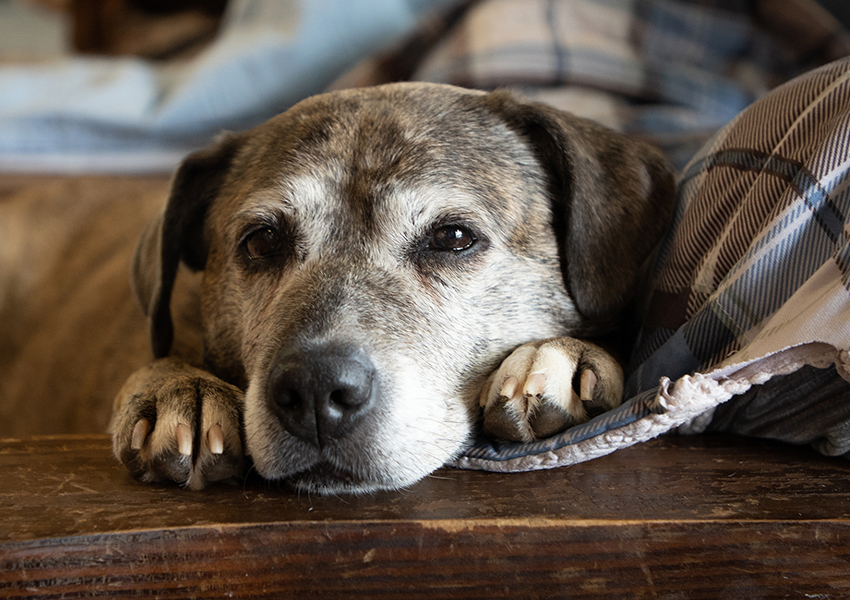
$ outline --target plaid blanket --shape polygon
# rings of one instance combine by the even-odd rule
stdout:
[[[711,135],[769,89],[812,68],[850,54],[850,40],[846,31],[812,0],[478,0],[467,0],[447,13],[432,17],[412,36],[383,53],[373,56],[342,78],[332,88],[363,86],[405,79],[440,82],[481,89],[508,87],[521,89],[526,95],[655,143],[681,168]]]
[[[496,445],[483,439],[455,462],[458,466],[499,470],[521,470],[565,465],[592,458],[679,427],[685,432],[730,431],[811,444],[827,455],[846,455],[850,450],[850,192],[850,59],[842,59],[783,85],[742,113],[695,156],[680,177],[678,210],[674,227],[663,244],[649,307],[628,379],[627,400],[622,407],[540,443]]]

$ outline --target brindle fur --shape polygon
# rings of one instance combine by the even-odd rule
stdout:
[[[146,315],[155,360],[132,374],[115,399],[112,426],[115,454],[142,480],[172,479],[196,488],[244,471],[246,453],[260,474],[318,492],[357,492],[405,486],[427,475],[461,451],[485,409],[485,429],[507,439],[537,439],[586,418],[586,408],[617,405],[623,377],[610,355],[580,338],[617,331],[630,307],[645,264],[669,221],[673,197],[671,169],[655,150],[592,123],[503,92],[487,94],[442,85],[396,84],[313,97],[249,132],[225,136],[210,148],[188,157],[177,172],[167,205],[142,234],[133,271],[134,292]],[[318,409],[319,391],[328,379],[355,378],[365,391],[357,400]],[[436,250],[430,240],[444,225],[460,225],[473,233],[478,241],[464,252]],[[252,260],[246,255],[245,236],[269,226],[284,240],[275,256]],[[580,402],[572,387],[583,371],[594,372],[593,397]],[[546,386],[507,397],[508,379],[533,380]],[[134,341],[130,363],[141,366],[144,351]],[[69,343],[62,352],[86,352]],[[93,298],[84,302],[105,304],[110,298]]]

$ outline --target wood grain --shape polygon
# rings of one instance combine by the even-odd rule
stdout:
[[[307,497],[279,485],[253,479],[197,493],[170,485],[143,485],[131,479],[111,456],[106,436],[62,436],[0,441],[0,598],[152,595],[163,598],[207,597],[484,598],[626,597],[649,598],[837,598],[850,595],[850,485],[847,461],[822,457],[806,449],[730,437],[665,437],[571,468],[510,475],[444,469],[407,490],[359,497]]]

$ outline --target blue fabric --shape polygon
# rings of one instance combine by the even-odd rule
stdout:
[[[0,65],[0,169],[31,168],[137,170],[174,168],[182,155],[207,143],[223,129],[243,129],[262,122],[309,95],[319,92],[348,67],[414,27],[423,12],[446,4],[446,0],[424,3],[414,0],[233,0],[217,40],[198,57],[183,63],[157,63],[134,58],[95,58],[77,57],[40,65]]]

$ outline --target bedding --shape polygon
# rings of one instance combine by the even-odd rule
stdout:
[[[621,407],[547,440],[529,444],[500,444],[481,439],[455,461],[455,466],[506,471],[562,466],[596,457],[667,432],[729,431],[811,445],[824,454],[844,456],[850,452],[850,166],[850,59],[842,59],[785,84],[751,106],[718,134],[693,159],[680,175],[676,220],[661,249],[646,316],[627,376],[627,399]]]
[[[458,9],[433,15],[420,26],[419,31],[383,52],[369,57],[334,84],[333,88],[372,85],[402,79],[430,81],[484,89],[507,87],[522,90],[526,95],[648,141],[661,148],[676,166],[682,168],[711,135],[769,90],[795,76],[850,53],[850,37],[840,24],[811,0],[482,0],[462,3]]]
[[[847,32],[812,0],[363,0],[230,0],[218,37],[193,59],[158,62],[129,57],[114,58],[65,56],[37,64],[0,64],[0,171],[47,171],[57,173],[171,171],[185,154],[208,144],[222,129],[241,129],[256,125],[337,80],[336,86],[364,85],[406,79],[441,81],[473,87],[515,86],[540,99],[656,143],[681,168],[707,138],[768,89],[806,70],[850,53]]]
[[[364,55],[373,52],[414,27],[423,13],[437,9],[451,0],[370,0],[366,3],[341,0],[230,0],[216,40],[190,60],[152,61],[135,57],[63,56],[41,62],[0,64],[0,171],[68,173],[136,173],[173,171],[184,155],[207,145],[224,129],[241,130],[261,123],[309,95],[316,94]]]

